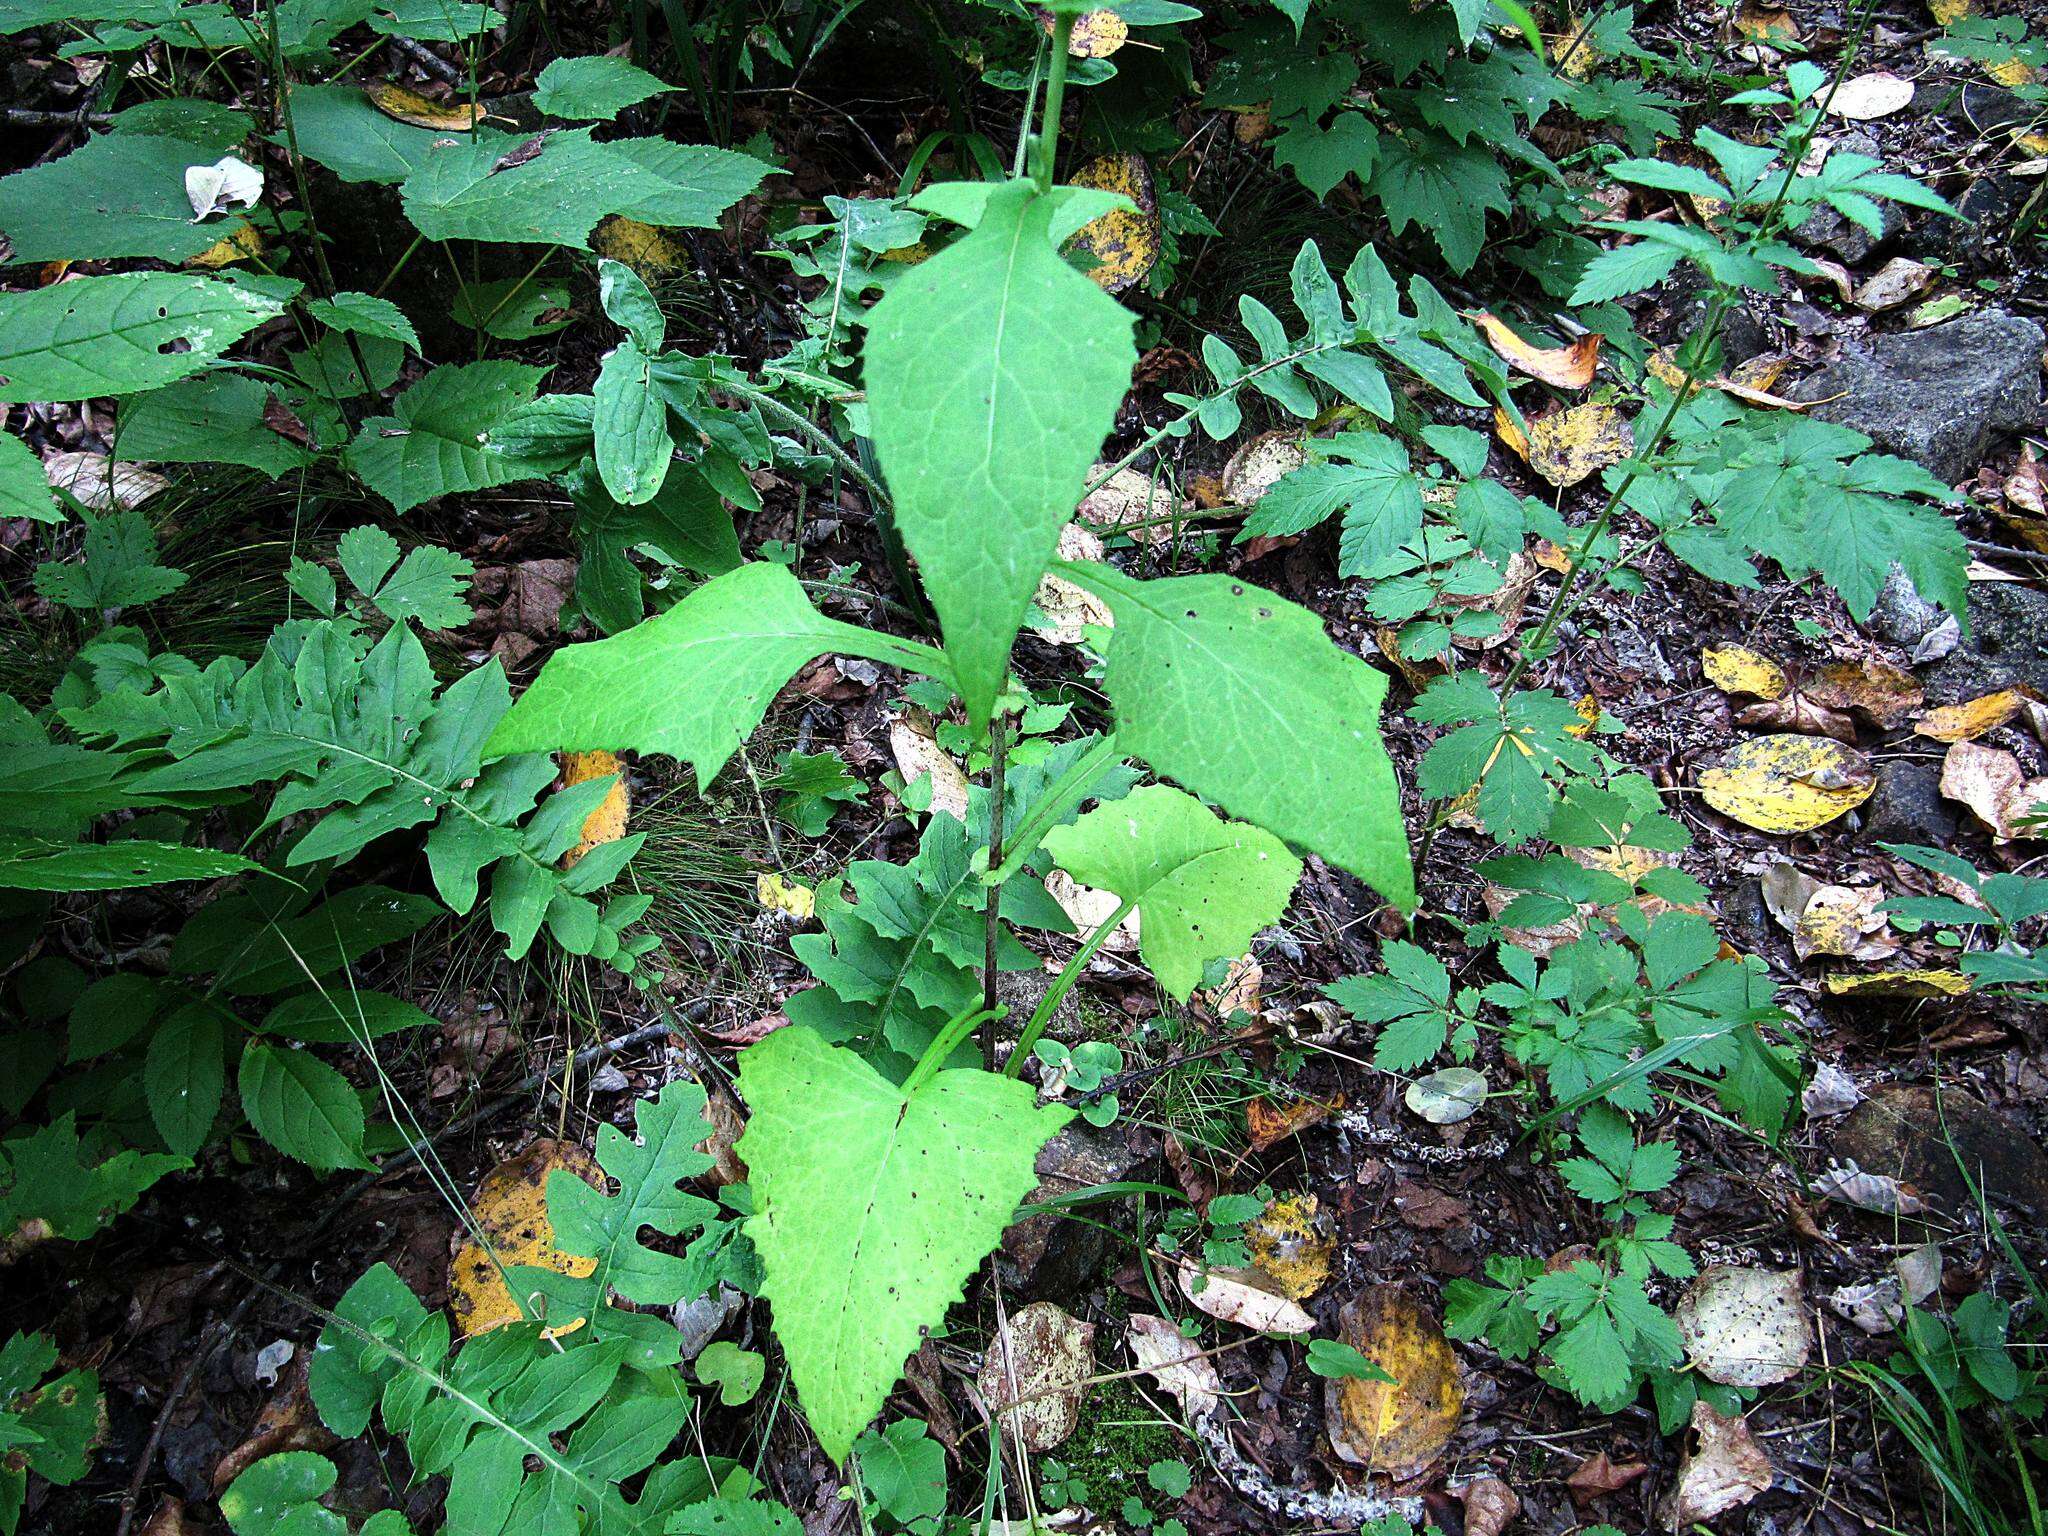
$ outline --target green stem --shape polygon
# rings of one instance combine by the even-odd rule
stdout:
[[[801,435],[829,458],[867,493],[878,512],[886,512],[893,505],[884,487],[863,469],[857,461],[826,432],[802,413],[758,388],[731,380],[722,379],[714,386],[748,401]]]
[[[944,1063],[964,1039],[984,1022],[999,1018],[1005,1010],[999,1008],[992,1011],[970,1006],[948,1021],[925,1049],[901,1089],[906,1097],[912,1095],[943,1067]]]
[[[999,710],[992,714],[989,725],[991,766],[990,827],[989,862],[1000,869],[1003,853],[1006,789],[1006,769],[1009,735],[1006,722]],[[983,1013],[993,1015],[998,1008],[998,959],[1000,940],[1000,911],[1002,884],[999,877],[987,887],[984,931]],[[992,1030],[982,1038],[984,1067],[993,1072],[995,1065],[995,1038]]]
[[[1097,926],[1045,993],[1029,1020],[1004,1068],[1004,1075],[1013,1078],[1019,1076],[1033,1048],[1049,1023],[1054,1013],[1095,954],[1136,906],[1135,900],[1125,899],[1112,916]]]
[[[1052,187],[1069,58],[1068,49],[1076,17],[1072,12],[1064,12],[1055,18],[1048,69],[1041,130],[1035,151],[1034,178],[1041,195]]]

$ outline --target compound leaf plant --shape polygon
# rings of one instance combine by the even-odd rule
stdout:
[[[1059,37],[1032,173],[997,184],[940,184],[911,205],[969,231],[893,288],[869,315],[862,361],[872,435],[897,526],[942,625],[943,650],[823,617],[784,567],[743,564],[622,635],[560,650],[492,733],[484,755],[622,747],[683,757],[705,784],[761,721],[772,695],[812,658],[837,651],[931,676],[959,695],[973,728],[989,727],[998,775],[1006,724],[999,711],[1015,639],[1110,428],[1136,359],[1130,314],[1060,257],[1057,243],[1119,201],[1097,190],[1051,185],[1065,49]],[[1393,772],[1377,734],[1384,679],[1333,644],[1306,610],[1225,577],[1134,579],[1086,562],[1058,561],[1058,573],[1104,599],[1117,619],[1105,683],[1117,716],[1116,744],[1189,789],[1146,788],[1046,835],[1055,817],[1033,818],[1047,853],[1144,912],[1146,956],[1170,991],[1184,998],[1207,960],[1233,955],[1283,908],[1301,866],[1283,838],[1359,875],[1395,904],[1412,907],[1413,889]],[[1039,1107],[1017,1076],[949,1060],[969,1032],[994,1020],[973,1000],[931,1036],[902,1081],[799,1022],[744,1051],[738,1085],[753,1117],[738,1149],[754,1173],[751,1237],[799,1399],[825,1451],[840,1461],[879,1410],[922,1333],[936,1326],[1035,1182],[1033,1159],[1071,1112]],[[989,827],[987,865],[1027,861],[1039,851]],[[1286,761],[1326,766],[1321,782],[1287,784],[1273,771],[1275,731]],[[1020,1068],[1076,963],[1047,996],[1010,1058]],[[1053,790],[1070,814],[1095,781],[1084,774]],[[1083,6],[1062,0],[1057,25],[1063,35]],[[1226,823],[1193,796],[1205,797],[1252,825]]]

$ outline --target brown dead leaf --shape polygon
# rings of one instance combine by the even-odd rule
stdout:
[[[1662,1511],[1672,1532],[1691,1532],[1730,1510],[1742,1506],[1770,1487],[1776,1474],[1768,1456],[1752,1436],[1745,1417],[1720,1415],[1709,1403],[1695,1402],[1691,1420],[1692,1438],[1680,1466],[1676,1485]]]
[[[589,1276],[596,1268],[595,1259],[562,1254],[556,1247],[547,1209],[546,1186],[549,1176],[559,1170],[600,1189],[604,1178],[590,1154],[577,1143],[541,1138],[488,1171],[477,1185],[470,1204],[478,1231],[465,1238],[450,1263],[450,1310],[462,1335],[473,1336],[529,1315],[512,1297],[501,1271],[521,1265],[545,1268],[574,1277]],[[549,1319],[549,1335],[568,1333],[581,1326],[583,1319]]]
[[[1073,236],[1070,249],[1087,254],[1095,262],[1086,274],[1108,293],[1120,294],[1144,279],[1158,261],[1163,251],[1164,234],[1152,172],[1142,154],[1117,152],[1092,159],[1071,175],[1071,184],[1122,194],[1135,205],[1134,209],[1117,209],[1092,220]],[[1103,16],[1123,25],[1111,12],[1099,12]]]
[[[888,736],[892,757],[907,788],[921,780],[928,781],[930,811],[951,815],[964,822],[967,818],[968,783],[958,764],[937,744],[927,718],[919,711],[912,711],[890,724]]]
[[[1392,1191],[1391,1200],[1403,1223],[1413,1229],[1421,1231],[1446,1231],[1462,1227],[1471,1220],[1472,1208],[1468,1201],[1433,1187],[1403,1179],[1396,1182]]]
[[[1047,623],[1036,632],[1050,643],[1073,646],[1081,643],[1088,627],[1112,628],[1115,618],[1107,603],[1085,588],[1049,570],[1041,578],[1034,602]],[[1105,546],[1099,537],[1077,523],[1069,522],[1060,530],[1058,554],[1062,560],[1101,562],[1106,556]]]
[[[1604,1449],[1585,1459],[1564,1481],[1575,1505],[1582,1507],[1596,1500],[1629,1487],[1649,1471],[1648,1464],[1641,1462],[1615,1463]]]
[[[1758,737],[1741,743],[1697,778],[1702,797],[1716,810],[1745,825],[1766,832],[1802,832],[1824,825],[1863,803],[1875,787],[1875,775],[1866,757],[1831,738],[1789,734]]]
[[[1236,1013],[1256,1014],[1260,1009],[1263,966],[1248,952],[1232,961],[1222,983],[1199,994],[1202,1001],[1218,1018],[1227,1020]]]
[[[1078,1425],[1082,1403],[1095,1367],[1093,1324],[1081,1323],[1052,1303],[1038,1300],[1009,1316],[984,1358],[976,1384],[992,1415],[998,1416],[1013,1442],[1032,1455],[1050,1450],[1064,1441]]]
[[[614,753],[603,750],[561,754],[562,783],[564,789],[599,778],[616,775],[615,781],[598,806],[585,819],[578,842],[561,860],[561,868],[571,868],[596,846],[618,840],[626,835],[630,806],[630,791],[623,763]]]
[[[1510,1485],[1495,1476],[1481,1476],[1457,1489],[1456,1494],[1463,1506],[1465,1536],[1502,1536],[1521,1513],[1522,1500]]]
[[[1459,1423],[1465,1396],[1459,1364],[1436,1319],[1396,1283],[1372,1286],[1340,1310],[1338,1336],[1395,1379],[1390,1383],[1335,1376],[1325,1386],[1325,1417],[1332,1448],[1341,1459],[1398,1481],[1414,1476],[1439,1460]]]
[[[1235,450],[1225,465],[1221,479],[1226,498],[1230,504],[1247,508],[1255,505],[1278,480],[1307,463],[1307,452],[1299,432],[1280,429],[1256,435]]]
[[[336,1443],[336,1436],[327,1430],[315,1409],[309,1390],[307,1368],[310,1352],[301,1346],[287,1364],[270,1398],[265,1402],[247,1436],[217,1463],[212,1476],[214,1490],[222,1490],[251,1465],[270,1455],[292,1451],[321,1451]]]
[[[1897,75],[1883,71],[1873,71],[1845,81],[1834,91],[1825,108],[1831,115],[1853,121],[1868,121],[1892,115],[1910,104],[1916,92],[1913,83]]]
[[[60,451],[49,454],[42,462],[46,479],[51,488],[67,492],[91,511],[131,510],[164,491],[169,483],[164,477],[137,464],[111,461],[107,454],[81,451]]]
[[[1783,698],[1749,705],[1735,715],[1736,722],[1746,728],[1828,737],[1854,747],[1857,739],[1857,728],[1849,716],[1821,705],[1802,691],[1796,691]]]
[[[1931,999],[1959,997],[1968,994],[1971,986],[1969,979],[1956,971],[1941,969],[1909,969],[1859,975],[1835,974],[1823,978],[1823,988],[1830,997],[1901,999]]]
[[[1825,884],[1814,893],[1792,929],[1795,951],[1803,961],[1817,954],[1869,961],[1885,959],[1897,951],[1899,944],[1880,908],[1887,894],[1878,886],[1857,888]]]
[[[1800,41],[1801,30],[1789,12],[1754,0],[1741,0],[1730,18],[1735,32],[1750,41],[1771,44],[1780,44]]]
[[[1913,727],[1915,734],[1946,743],[1972,741],[2018,716],[2029,702],[2039,702],[2039,696],[2030,689],[2018,687],[1999,691],[1966,701],[1927,710],[1916,721]]]
[[[1832,663],[1802,683],[1801,690],[1811,701],[1828,709],[1859,712],[1880,728],[1891,729],[1924,701],[1924,691],[1914,676],[1874,656],[1864,656],[1855,661]]]
[[[364,95],[380,113],[399,122],[439,132],[468,132],[484,119],[486,112],[480,103],[438,102],[395,82],[383,81],[364,86]]]
[[[1951,744],[1944,758],[1939,785],[1942,795],[1965,805],[2003,842],[2037,834],[2020,823],[2048,798],[2048,779],[2029,780],[2014,753],[1965,740]]]
[[[1703,1269],[1682,1295],[1674,1313],[1691,1364],[1705,1379],[1724,1385],[1755,1388],[1789,1380],[1803,1370],[1812,1351],[1812,1333],[1798,1271],[1722,1265]]]
[[[1480,327],[1494,351],[1519,370],[1558,389],[1581,389],[1590,384],[1596,372],[1603,337],[1590,331],[1563,347],[1539,347],[1526,342],[1497,317],[1486,311],[1475,311],[1465,316]]]
[[[1868,313],[1879,313],[1900,307],[1923,295],[1938,279],[1939,273],[1928,265],[1903,257],[1894,257],[1857,288],[1852,296],[1854,306]]]
[[[1213,1317],[1254,1331],[1298,1335],[1311,1332],[1314,1321],[1298,1302],[1280,1292],[1276,1284],[1256,1269],[1209,1268],[1183,1256],[1176,1262],[1180,1287],[1198,1309]]]
[[[625,264],[646,280],[650,281],[687,269],[693,263],[690,253],[681,240],[665,229],[621,216],[614,216],[602,221],[590,238],[591,248],[598,254]]]
[[[1091,934],[1114,915],[1122,905],[1121,899],[1112,893],[1081,885],[1061,870],[1054,869],[1045,882],[1047,891],[1066,914],[1081,934]],[[1140,940],[1140,913],[1134,909],[1122,921],[1101,947],[1113,953],[1131,953],[1137,950]]]
[[[1101,533],[1121,532],[1137,543],[1164,548],[1174,537],[1176,519],[1187,519],[1193,510],[1164,484],[1155,484],[1150,474],[1126,467],[1115,472],[1107,481],[1081,501],[1076,518]],[[1090,469],[1091,482],[1108,468],[1100,463]]]
[[[1223,1387],[1214,1362],[1200,1356],[1200,1341],[1185,1338],[1171,1322],[1155,1315],[1133,1313],[1128,1320],[1127,1344],[1135,1364],[1180,1402],[1185,1413],[1192,1419],[1207,1416],[1219,1407]]]
[[[1244,1229],[1247,1251],[1254,1265],[1282,1294],[1297,1302],[1317,1294],[1329,1280],[1334,1253],[1334,1242],[1327,1219],[1322,1216],[1316,1197],[1308,1193],[1277,1197]]]

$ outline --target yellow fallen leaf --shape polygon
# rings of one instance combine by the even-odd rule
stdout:
[[[1326,1383],[1325,1419],[1332,1447],[1340,1458],[1397,1482],[1416,1476],[1440,1458],[1459,1422],[1465,1396],[1458,1361],[1435,1318],[1396,1283],[1372,1286],[1339,1312],[1339,1337],[1394,1379],[1391,1383],[1336,1376]]]
[[[1071,184],[1122,194],[1135,205],[1135,209],[1116,209],[1086,224],[1072,237],[1071,248],[1086,253],[1095,263],[1086,274],[1109,293],[1120,293],[1141,281],[1161,257],[1164,235],[1152,173],[1143,156],[1133,153],[1106,154],[1088,162],[1070,177]]]
[[[1068,53],[1070,57],[1093,59],[1107,57],[1117,52],[1128,39],[1128,25],[1114,10],[1100,9],[1077,16],[1069,38]]]
[[[1519,457],[1527,461],[1530,454],[1530,440],[1519,424],[1502,408],[1496,407],[1494,413],[1494,423],[1496,431],[1504,444]]]
[[[1747,695],[1766,700],[1775,700],[1784,697],[1790,688],[1789,680],[1779,664],[1758,652],[1739,644],[1708,645],[1701,652],[1703,670],[1708,680],[1723,693]]]
[[[1823,988],[1829,996],[1870,997],[1904,999],[1961,997],[1971,990],[1970,979],[1955,971],[1938,969],[1915,969],[1857,975],[1837,974],[1823,978]]]
[[[1271,1280],[1257,1270],[1208,1267],[1184,1256],[1177,1261],[1177,1277],[1184,1294],[1200,1310],[1218,1319],[1259,1332],[1305,1335],[1313,1329],[1313,1320],[1299,1303],[1281,1293]]]
[[[1568,734],[1580,740],[1588,739],[1599,725],[1603,711],[1597,699],[1590,693],[1582,696],[1575,706],[1575,710],[1582,723],[1565,728]]]
[[[1503,439],[1522,456],[1542,478],[1561,489],[1578,483],[1599,470],[1628,456],[1634,445],[1630,426],[1613,405],[1595,400],[1529,419],[1526,446],[1502,431]]]
[[[468,132],[487,115],[481,103],[452,102],[448,103],[437,102],[407,87],[388,81],[364,86],[364,95],[378,111],[399,122],[436,131]]]
[[[1330,1278],[1335,1245],[1327,1220],[1320,1215],[1318,1199],[1310,1193],[1277,1197],[1244,1229],[1247,1251],[1255,1268],[1271,1280],[1278,1292],[1295,1301],[1303,1301],[1319,1292]]]
[[[601,222],[591,236],[591,247],[599,255],[625,264],[646,281],[683,271],[692,264],[686,247],[667,230],[620,216],[613,216]]]
[[[625,835],[630,809],[630,792],[623,763],[609,750],[562,753],[562,779],[564,788],[608,776],[616,776],[614,783],[596,809],[586,817],[577,844],[562,859],[562,868],[571,868],[594,847],[620,839]]]
[[[1814,892],[1792,926],[1795,953],[1803,960],[1821,954],[1868,961],[1882,959],[1898,950],[1898,941],[1890,931],[1887,917],[1879,910],[1886,893],[1878,886],[1857,888],[1825,884]]]
[[[1914,734],[1947,743],[1971,741],[2014,719],[2029,702],[2038,698],[2031,689],[2012,687],[1966,701],[1928,709],[1914,722]]]
[[[1482,330],[1494,351],[1521,371],[1559,389],[1579,389],[1589,385],[1596,373],[1603,336],[1592,331],[1559,348],[1538,347],[1526,342],[1497,317],[1483,310],[1466,315]]]
[[[211,270],[216,270],[236,262],[256,258],[264,252],[265,244],[261,233],[255,226],[244,222],[203,251],[187,259],[185,265]]]
[[[1973,13],[1972,0],[1929,0],[1928,10],[1935,22],[1944,28]]]
[[[476,1228],[450,1261],[450,1308],[459,1331],[469,1337],[528,1316],[509,1291],[503,1274],[516,1266],[536,1267],[579,1278],[595,1272],[596,1259],[562,1254],[556,1247],[547,1209],[546,1183],[557,1169],[601,1189],[603,1176],[589,1153],[573,1142],[541,1138],[487,1172],[477,1185],[470,1204]],[[582,1325],[583,1318],[547,1319],[549,1336],[569,1333]]]
[[[761,906],[770,911],[782,913],[801,921],[810,919],[814,912],[815,896],[812,889],[774,872],[762,872],[757,875],[757,898]]]
[[[1772,43],[1798,42],[1801,35],[1798,25],[1788,11],[1759,3],[1755,0],[1741,0],[1731,18],[1735,31],[1743,37],[1755,42]]]
[[[1863,803],[1874,789],[1875,774],[1861,753],[1829,737],[1781,734],[1746,740],[1724,756],[1720,764],[1699,774],[1700,794],[1712,808],[1749,827],[1768,832],[1797,833],[1822,826]]]

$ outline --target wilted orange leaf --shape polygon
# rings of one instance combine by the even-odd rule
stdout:
[[[1558,389],[1580,389],[1591,383],[1597,369],[1602,336],[1589,331],[1566,346],[1553,348],[1538,347],[1526,342],[1497,317],[1483,310],[1466,315],[1481,328],[1495,352],[1521,371]]]
[[[596,1259],[562,1254],[556,1247],[547,1208],[546,1185],[550,1174],[559,1169],[596,1187],[602,1187],[602,1175],[591,1155],[576,1143],[543,1138],[488,1171],[478,1183],[471,1204],[476,1228],[450,1261],[450,1309],[462,1334],[473,1336],[529,1315],[508,1290],[503,1273],[517,1266],[537,1267],[580,1278],[595,1272]],[[548,1319],[550,1334],[564,1334],[581,1326],[583,1319]]]
[[[468,132],[487,115],[481,103],[440,103],[399,84],[385,80],[364,87],[365,97],[385,116],[410,125],[437,131]]]

